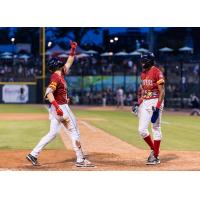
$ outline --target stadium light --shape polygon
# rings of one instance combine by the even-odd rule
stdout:
[[[113,43],[115,41],[112,39],[110,39],[110,43]]]
[[[14,43],[15,42],[15,38],[13,38],[15,37],[11,38],[11,42]]]
[[[50,40],[48,43],[48,47],[51,47],[52,46],[52,42]]]
[[[119,41],[117,40],[120,38],[116,37],[114,39],[115,41]]]

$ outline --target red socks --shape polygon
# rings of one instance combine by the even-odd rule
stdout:
[[[154,144],[152,140],[150,135],[149,135],[143,139],[145,140],[145,141],[151,149],[152,150],[154,150]]]
[[[157,157],[158,157],[159,153],[160,146],[161,140],[154,140],[154,156]]]
[[[152,150],[154,151],[154,156],[157,157],[158,157],[159,153],[161,140],[154,140],[154,144],[153,142],[150,135],[146,137],[145,136],[144,140],[148,145],[151,149]]]

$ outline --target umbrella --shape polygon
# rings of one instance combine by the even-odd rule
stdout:
[[[17,58],[25,60],[26,63],[27,61],[30,57],[31,56],[25,54],[20,56]]]
[[[3,56],[12,55],[12,53],[10,52],[3,52],[5,53],[1,53],[0,55]]]
[[[113,56],[113,52],[104,52],[106,53],[102,53],[101,56]]]
[[[126,52],[122,51],[114,54],[116,55],[114,56],[125,56],[130,55]]]
[[[141,48],[137,49],[137,51],[146,53],[147,51],[148,53],[148,50],[144,48]]]
[[[90,57],[88,54],[82,53],[78,55],[77,54],[76,58],[81,58]]]
[[[178,49],[180,50],[178,51],[188,51],[192,52],[193,50],[194,49],[186,46]]]
[[[89,51],[85,51],[85,53],[92,54],[98,54],[98,52],[93,50],[87,50]]]
[[[69,55],[62,53],[64,54],[60,54],[58,57],[66,58],[70,56]]]
[[[173,49],[166,47],[162,47],[164,48],[160,48],[159,51],[164,52],[172,52],[173,50]]]
[[[130,52],[129,55],[141,55],[141,53],[137,51],[132,51],[134,52]]]
[[[5,55],[0,57],[2,58],[0,59],[10,59],[14,58],[10,55]]]
[[[25,54],[18,57],[21,59],[25,59],[25,60],[30,58],[30,56]]]
[[[50,55],[54,53],[63,53],[67,52],[58,45],[55,45],[53,48],[49,49],[46,53],[46,55]]]

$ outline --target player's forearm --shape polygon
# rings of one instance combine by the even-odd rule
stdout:
[[[164,85],[162,85],[158,87],[159,89],[159,95],[158,102],[156,107],[159,108],[160,108],[161,105],[164,100],[165,94],[165,92]]]
[[[49,93],[48,92],[47,97],[49,101],[55,108],[56,112],[58,116],[63,116],[63,112],[61,108],[60,108],[58,103],[56,101],[54,97],[53,93]]]
[[[163,102],[165,95],[165,93],[164,88],[160,93],[158,100],[161,102]]]
[[[50,103],[54,102],[55,100],[53,93],[49,93],[48,92],[47,97]]]
[[[68,72],[74,61],[74,56],[69,56],[67,61],[64,67],[66,74]]]

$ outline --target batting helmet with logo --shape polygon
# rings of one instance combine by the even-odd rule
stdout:
[[[47,66],[47,67],[50,72],[54,72],[59,69],[63,67],[65,63],[59,60],[59,59],[55,57],[53,58],[52,58],[48,61]]]

